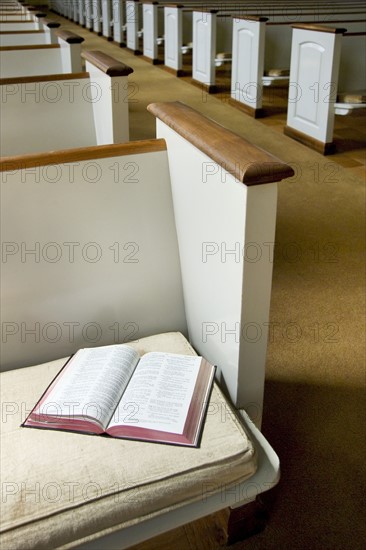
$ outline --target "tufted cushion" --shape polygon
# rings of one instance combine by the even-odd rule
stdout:
[[[202,499],[209,487],[210,494],[251,476],[256,471],[256,454],[240,423],[216,385],[213,389],[209,405],[200,448],[189,448],[48,430],[22,428],[20,424],[64,363],[65,358],[40,365],[7,372],[1,375],[1,387],[3,408],[1,442],[2,511],[1,549],[30,549],[71,548],[78,543],[83,543],[188,503]],[[132,344],[141,354],[152,350],[191,354],[195,353],[185,338],[180,333],[168,333],[142,339]]]

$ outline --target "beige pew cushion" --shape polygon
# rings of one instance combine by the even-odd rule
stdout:
[[[345,103],[350,104],[357,104],[366,103],[366,90],[361,90],[363,91],[343,92],[338,94],[337,97],[337,102]]]
[[[218,387],[214,386],[209,405],[200,448],[190,448],[47,430],[19,427],[44,390],[66,361],[62,359],[41,365],[6,372],[1,375],[1,386],[3,406],[1,444],[2,514],[0,547],[6,549],[40,549],[70,548],[79,543],[88,541],[202,498],[208,486],[211,495],[216,487],[218,492],[231,484],[251,476],[256,471],[256,454],[240,423],[227,404]],[[142,353],[154,350],[190,354],[195,353],[180,333],[168,333],[142,339],[133,345]]]

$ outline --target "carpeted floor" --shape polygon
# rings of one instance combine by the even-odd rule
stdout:
[[[279,455],[282,467],[282,478],[278,487],[263,497],[270,512],[268,525],[262,533],[231,547],[234,549],[362,549],[366,541],[365,518],[365,288],[365,181],[328,157],[324,157],[291,140],[272,128],[239,112],[228,104],[171,75],[92,33],[56,16],[66,27],[85,37],[84,49],[100,49],[133,67],[135,71],[131,76],[130,111],[131,139],[155,137],[155,118],[145,110],[149,102],[181,100],[226,126],[295,167],[296,177],[280,182],[271,310],[271,327],[268,354],[263,431]],[[169,548],[202,550],[220,547],[213,534],[220,520],[219,516],[180,529],[138,547],[145,550]],[[267,247],[262,254],[270,253]]]

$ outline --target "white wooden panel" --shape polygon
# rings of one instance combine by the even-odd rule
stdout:
[[[139,16],[138,5],[136,2],[127,0],[126,3],[126,14],[127,36],[127,47],[134,51],[138,50],[138,40],[139,20]]]
[[[102,15],[101,4],[100,0],[92,0],[92,23],[94,32],[101,34],[102,32]]]
[[[342,35],[328,32],[314,31],[299,29],[294,29],[293,34],[287,119],[287,125],[323,143],[328,143],[332,141],[334,124],[334,105],[338,83],[338,77],[341,43]]]
[[[123,24],[123,11],[122,4],[121,0],[113,0],[113,37],[114,41],[120,44],[123,42],[122,28]]]
[[[8,23],[0,22],[0,32],[11,31],[17,31],[36,30],[40,27],[39,26],[38,22],[34,21],[30,21],[28,22],[24,22],[20,23],[14,22],[15,23],[6,22]]]
[[[209,86],[215,83],[215,64],[216,42],[216,14],[209,13],[193,12],[193,55],[192,78]]]
[[[112,10],[112,6],[110,0],[102,0],[102,33],[104,37],[109,38],[111,35],[111,28]]]
[[[274,243],[277,188],[277,183],[247,187],[159,120],[156,134],[166,139],[167,143],[180,254],[186,312],[190,340],[196,350],[218,365],[218,376],[236,406],[245,408],[258,426],[261,422],[272,273],[272,260],[264,243]]]
[[[3,368],[14,368],[38,363],[72,354],[79,348],[116,343],[166,331],[179,331],[186,333],[179,260],[166,152],[164,151],[61,164],[2,173],[1,233],[4,256],[1,284],[3,341],[2,356]],[[15,327],[19,329],[16,333],[9,334]]]
[[[42,75],[63,73],[61,55],[60,49],[55,49],[19,50],[11,50],[1,52],[0,74],[0,78],[7,78]]]
[[[97,143],[99,145],[124,142],[129,140],[129,116],[128,93],[128,77],[110,77],[86,60],[86,69],[90,76],[90,85],[95,94],[95,99],[92,103]]]
[[[263,90],[262,81],[264,58],[265,22],[243,20],[234,18],[233,23],[232,73],[231,90],[231,94],[234,99],[243,103],[255,109],[262,108],[262,94]]]
[[[12,34],[0,35],[0,47],[20,45],[31,45],[46,44],[51,43],[48,41],[49,33],[45,32],[41,33],[36,33],[32,34],[28,33],[24,34]]]
[[[158,47],[157,43],[158,31],[158,9],[157,5],[151,4],[143,4],[143,52],[145,56],[151,59],[157,59],[158,55]]]
[[[87,29],[92,29],[93,27],[93,9],[92,0],[85,0],[85,25]]]
[[[180,70],[182,67],[182,53],[181,49],[182,43],[182,13],[181,9],[174,7],[165,7],[164,10],[165,47],[164,60],[165,65],[175,70]]]
[[[1,145],[1,152],[3,156],[17,155],[52,150],[97,145],[93,116],[92,102],[97,101],[101,91],[91,86],[88,79],[72,79],[74,80],[37,82],[12,85],[1,85],[1,123],[0,127]]]
[[[78,0],[78,20],[80,25],[82,26],[86,26],[86,1],[84,0]]]

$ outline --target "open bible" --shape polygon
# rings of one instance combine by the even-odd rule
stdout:
[[[135,349],[125,344],[80,349],[70,358],[44,393],[22,426],[65,430],[99,435],[103,434],[116,437],[198,447],[206,409],[215,374],[215,366],[211,365],[203,357],[156,352],[147,353],[141,357]]]

